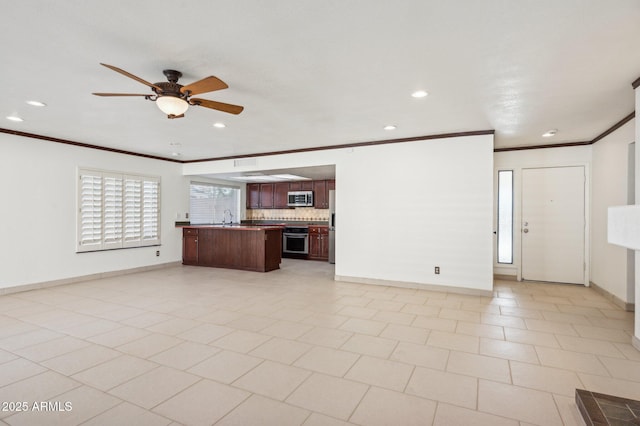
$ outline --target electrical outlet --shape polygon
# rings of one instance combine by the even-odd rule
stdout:
[[[160,252],[158,249],[156,252],[156,256],[159,257],[160,256]]]
[[[436,274],[440,274],[440,268],[439,266],[435,266],[435,268],[434,273]]]

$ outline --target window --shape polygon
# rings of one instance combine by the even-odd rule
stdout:
[[[192,182],[190,185],[190,224],[209,224],[220,223],[239,222],[240,212],[240,190],[237,188],[211,184],[207,183]]]
[[[498,193],[497,226],[497,263],[513,264],[513,170],[500,170],[498,173]]]
[[[159,222],[160,214],[160,179],[156,177],[130,175],[87,169],[79,169],[78,208],[78,242],[76,251],[81,252],[147,246],[160,244]]]

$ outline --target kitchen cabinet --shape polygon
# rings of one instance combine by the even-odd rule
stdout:
[[[254,183],[248,183],[246,186],[246,207],[249,209],[260,208],[260,184]]]
[[[251,183],[246,186],[247,197],[246,195],[246,208],[250,209],[269,208],[274,208],[274,183]]]
[[[314,208],[321,209],[328,208],[328,200],[326,183],[325,179],[320,181],[313,181],[314,204]]]
[[[314,207],[318,209],[325,209],[329,208],[329,199],[328,194],[329,190],[335,189],[335,180],[306,181],[267,183],[250,183],[246,185],[246,209],[284,209],[288,208],[288,191],[313,191],[314,195]]]
[[[292,191],[302,191],[313,190],[313,181],[298,181],[294,182],[290,182],[289,186],[289,190]]]
[[[284,209],[288,208],[288,202],[289,182],[280,182],[274,184],[274,208],[279,209]]]
[[[314,201],[314,207],[318,209],[325,209],[329,208],[329,191],[335,189],[335,180],[323,180],[319,181],[313,181]]]
[[[260,208],[274,208],[274,183],[261,183],[260,186]]]
[[[282,229],[278,227],[240,227],[220,226],[183,227],[183,264],[190,265],[227,268],[264,272],[278,269],[281,262],[282,248]]]
[[[308,258],[311,260],[328,260],[329,250],[328,226],[317,226],[313,225],[308,227],[309,235],[309,251]]]
[[[183,229],[183,264],[188,265],[194,265],[198,264],[198,230],[194,229]]]

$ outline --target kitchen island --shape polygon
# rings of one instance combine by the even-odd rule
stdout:
[[[282,246],[282,227],[276,226],[230,225],[194,225],[183,227],[183,264],[266,272],[278,269],[281,262]]]

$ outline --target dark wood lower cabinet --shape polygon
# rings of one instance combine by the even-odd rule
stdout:
[[[207,227],[185,227],[183,231],[183,264],[226,268],[265,272],[278,269],[281,262],[282,244],[282,232],[281,228]],[[196,250],[195,257],[193,252],[194,242],[194,233]]]
[[[309,253],[308,258],[311,260],[328,260],[329,249],[328,226],[309,226]]]
[[[194,265],[198,264],[198,234],[197,230],[189,229],[183,229],[183,248],[182,252],[183,260],[183,264],[188,265]]]

